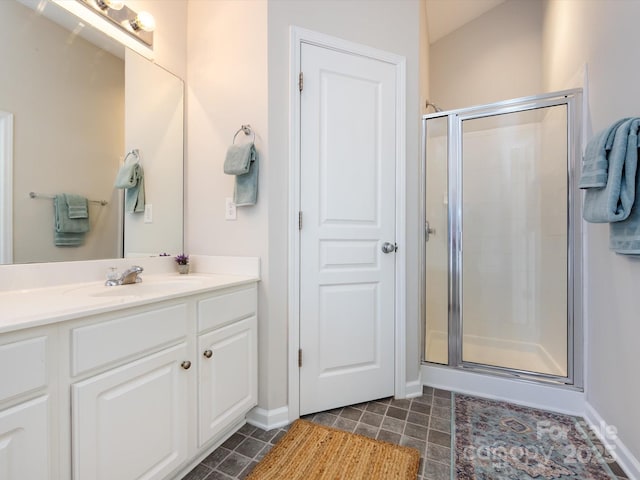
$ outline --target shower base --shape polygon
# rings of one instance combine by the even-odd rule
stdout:
[[[463,361],[479,364],[532,372],[560,376],[566,376],[566,368],[561,367],[563,362],[556,361],[550,353],[540,344],[469,335],[465,335],[463,341]],[[447,336],[445,332],[430,332],[427,342],[425,360],[429,362],[444,364],[448,364],[447,349]]]

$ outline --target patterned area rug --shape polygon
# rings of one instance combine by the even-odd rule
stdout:
[[[359,480],[413,480],[417,478],[420,456],[417,450],[384,442],[303,420],[296,420],[287,433],[250,473],[246,480],[334,480],[338,479]]]
[[[610,480],[616,478],[606,463],[614,460],[601,448],[596,447],[591,440],[593,434],[584,421],[578,418],[470,396],[454,394],[455,430],[455,479],[460,480],[530,480],[556,479],[563,480]]]

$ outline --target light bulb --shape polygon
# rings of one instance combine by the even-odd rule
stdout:
[[[124,1],[122,0],[96,0],[97,5],[102,9],[104,10],[108,8],[115,10],[121,10],[124,6]]]
[[[150,13],[145,11],[139,12],[134,20],[130,22],[131,26],[134,31],[141,30],[145,31],[150,32],[154,31],[156,25],[154,17]]]

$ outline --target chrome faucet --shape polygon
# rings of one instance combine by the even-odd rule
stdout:
[[[138,275],[144,270],[141,266],[134,265],[122,273],[120,277],[116,279],[110,279],[105,282],[105,286],[114,286],[130,284],[142,282],[142,278]]]

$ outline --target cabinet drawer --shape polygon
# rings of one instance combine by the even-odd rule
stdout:
[[[128,358],[181,339],[186,336],[187,328],[187,304],[180,304],[133,315],[129,315],[84,327],[72,329],[72,374],[76,375],[92,369]]]
[[[214,328],[257,314],[257,288],[253,286],[249,288],[205,299],[198,302],[198,331],[204,331]]]
[[[47,386],[46,347],[47,337],[42,336],[8,344],[0,345],[0,402],[15,396]]]

